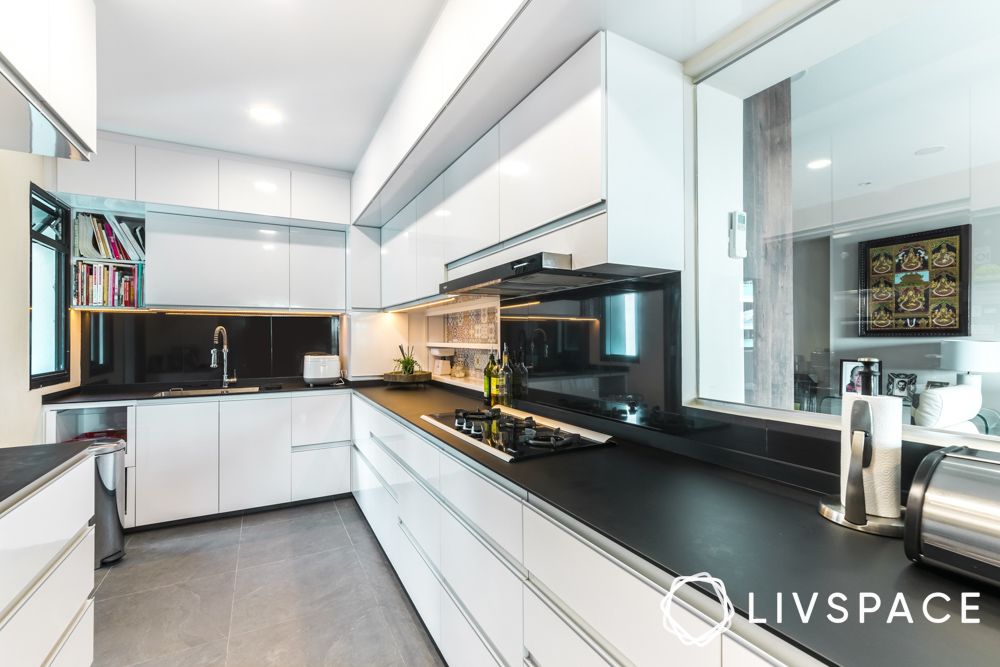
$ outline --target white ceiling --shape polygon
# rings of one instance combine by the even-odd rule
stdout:
[[[98,21],[98,127],[103,130],[349,171],[354,169],[395,92],[444,4],[444,0],[123,0],[96,0]],[[268,104],[284,112],[284,123],[264,127],[249,118],[246,110],[254,104]]]

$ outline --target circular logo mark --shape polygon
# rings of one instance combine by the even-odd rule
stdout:
[[[704,647],[730,627],[734,616],[734,607],[726,592],[725,586],[721,579],[715,578],[707,572],[701,572],[693,575],[676,577],[660,604],[664,629],[676,636],[683,644]],[[673,617],[674,599],[678,590],[688,583],[705,583],[712,587],[719,601],[722,613],[721,617],[714,626],[698,635],[694,635]]]

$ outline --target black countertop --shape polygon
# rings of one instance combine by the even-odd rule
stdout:
[[[357,392],[412,424],[675,577],[705,571],[722,579],[738,613],[748,618],[750,594],[754,596],[754,617],[768,619],[760,625],[826,662],[839,665],[996,665],[1000,660],[1000,591],[975,582],[912,564],[905,557],[901,540],[861,534],[838,526],[822,518],[817,511],[818,496],[802,490],[652,448],[617,440],[617,445],[509,464],[421,420],[420,415],[480,405],[476,399],[433,385],[425,388],[364,387]],[[962,592],[979,592],[978,624],[960,623],[960,601]],[[826,604],[829,594],[845,593],[850,617],[842,625],[828,621],[827,614],[841,614]],[[858,623],[859,593],[871,592],[880,596],[882,609]],[[932,600],[928,608],[934,615],[953,614],[948,621],[937,625],[923,618],[923,600],[932,593],[945,593],[952,601]],[[913,617],[913,624],[898,616],[891,625],[885,621],[897,595],[901,593]],[[819,595],[810,623],[801,622],[791,593],[797,592],[806,608],[813,591]],[[776,622],[777,592],[783,595],[783,623]]]
[[[174,398],[180,398],[176,396],[153,397],[155,393],[177,387],[193,389],[218,388],[218,383],[203,383],[193,384],[176,383],[172,384],[158,384],[111,386],[96,385],[88,387],[75,388],[42,396],[42,404],[64,404],[109,401],[154,400]],[[307,385],[301,378],[281,379],[242,380],[232,387],[262,386],[259,394],[340,389],[349,389],[382,383],[378,381],[349,382],[339,385]],[[241,395],[258,395],[253,393]]]
[[[4,513],[23,498],[34,486],[42,484],[65,468],[74,463],[76,459],[87,455],[88,443],[62,443],[0,448],[0,514]]]

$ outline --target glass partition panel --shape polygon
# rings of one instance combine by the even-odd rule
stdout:
[[[842,0],[697,85],[699,395],[704,398],[772,408],[839,414],[843,395],[852,390],[859,357],[880,358],[880,391],[903,397],[905,422],[945,430],[1000,434],[1000,122],[1000,43],[994,32],[1000,21],[1000,2],[916,2],[890,12],[875,11],[870,3]]]

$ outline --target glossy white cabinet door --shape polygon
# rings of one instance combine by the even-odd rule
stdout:
[[[382,306],[386,307],[412,300],[417,296],[415,285],[416,273],[416,231],[415,204],[411,201],[382,228],[382,260],[381,264],[382,284]]]
[[[604,99],[603,34],[597,34],[499,122],[500,158],[500,239],[507,239],[604,200],[604,154],[603,107]]]
[[[521,660],[523,648],[523,586],[521,581],[448,512],[441,511],[441,571],[444,578],[494,645],[508,665],[516,665]]]
[[[442,588],[425,561],[418,552],[404,528],[408,528],[403,521],[400,525],[401,534],[399,538],[394,568],[428,632],[436,642],[440,639],[440,611]]]
[[[442,591],[441,598],[441,614],[439,647],[448,665],[467,667],[497,667],[498,663],[448,595]],[[512,665],[522,664],[520,660]]]
[[[135,150],[135,179],[136,197],[138,201],[213,209],[218,209],[219,173],[218,159],[209,155],[139,145]]]
[[[97,144],[97,73],[96,16],[94,0],[47,0],[49,7],[48,25],[49,29],[49,77],[47,90],[42,93],[48,103],[89,148],[95,149]],[[41,25],[26,26],[38,39]],[[33,3],[39,0],[28,0]]]
[[[523,556],[522,511],[521,501],[447,455],[441,455],[440,460],[440,491],[444,497],[512,558],[520,563]]]
[[[416,299],[438,294],[440,285],[445,279],[444,259],[447,240],[445,221],[450,212],[443,204],[443,176],[439,176],[416,197],[414,202],[416,219]]]
[[[420,547],[434,566],[440,568],[441,564],[441,516],[444,511],[439,502],[422,486],[413,477],[409,477],[398,486],[400,519],[407,527],[413,539]]]
[[[289,270],[288,227],[201,217],[151,212],[147,214],[146,275],[146,300],[149,305],[220,307],[287,308],[289,304]]]
[[[94,655],[94,602],[88,601],[86,610],[63,645],[62,645],[50,664],[50,667],[88,667],[93,663]]]
[[[59,192],[129,200],[136,200],[135,161],[136,147],[132,144],[103,138],[99,138],[96,153],[89,162],[65,159],[57,159],[57,188]]]
[[[576,667],[607,667],[608,663],[598,654],[572,629],[565,623],[533,592],[525,587],[524,594],[524,647],[535,665],[572,665]]]
[[[48,35],[44,32],[49,22],[49,0],[0,0],[0,15],[3,19],[0,23],[0,53],[18,72],[25,81],[42,94],[49,89],[49,44]]]
[[[219,513],[219,403],[215,401],[137,406],[136,422],[136,526]]]
[[[289,237],[289,304],[291,308],[327,310],[344,310],[346,306],[346,232],[299,227],[290,227],[288,231]]]
[[[383,485],[359,450],[352,448],[352,490],[356,500],[379,543],[391,561],[395,561],[398,542],[402,535],[398,527],[398,510],[396,500]]]
[[[295,395],[291,397],[292,431],[292,446],[297,446],[346,441],[351,440],[351,394],[347,392],[341,394],[311,395]]]
[[[498,126],[494,126],[443,173],[444,201],[443,209],[449,214],[445,217],[445,229],[447,241],[444,257],[444,262],[450,262],[497,243],[500,239],[500,184],[498,172],[498,164],[500,147]]]
[[[350,444],[331,447],[296,449],[291,452],[291,500],[295,501],[347,493],[351,491],[350,467],[351,449]]]
[[[342,176],[292,170],[291,175],[291,218],[345,224],[350,224],[350,179],[346,174]]]
[[[219,408],[219,511],[224,512],[289,502],[291,495],[291,399],[287,397],[276,398],[221,401]]]
[[[276,216],[289,217],[291,209],[290,195],[291,181],[291,173],[288,169],[228,159],[219,159],[219,210],[226,210]]]
[[[723,635],[722,640],[722,667],[773,667],[781,663],[767,659],[763,654],[748,648],[728,636]]]
[[[348,251],[347,256],[349,275],[349,306],[353,309],[365,308],[376,309],[381,307],[381,228],[352,226],[348,232]]]

